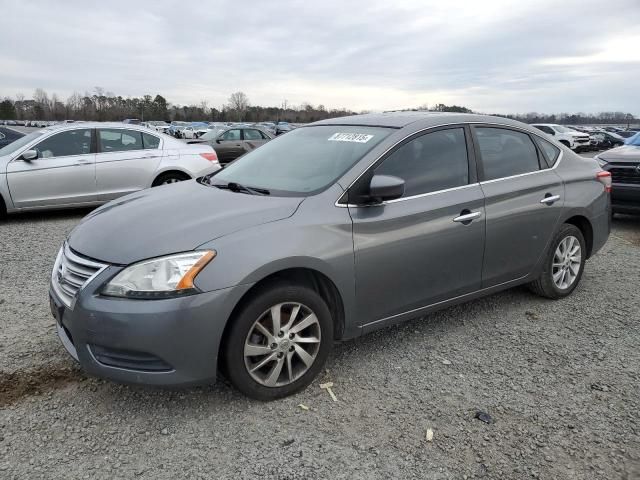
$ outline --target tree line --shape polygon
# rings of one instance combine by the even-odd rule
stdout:
[[[162,95],[144,95],[140,97],[123,97],[106,91],[100,87],[96,87],[92,93],[81,94],[76,92],[63,101],[56,93],[50,95],[42,89],[36,89],[32,98],[25,100],[24,95],[18,95],[14,98],[5,98],[0,104],[0,120],[55,120],[120,121],[126,118],[137,118],[142,120],[187,121],[246,121],[250,122],[273,121],[286,121],[296,123],[305,123],[330,118],[356,114],[349,109],[328,109],[321,105],[313,106],[307,102],[297,106],[290,105],[286,100],[279,106],[266,107],[251,105],[247,96],[242,92],[236,92],[231,95],[225,105],[218,107],[210,107],[206,101],[189,105],[170,104]]]
[[[274,121],[286,121],[296,123],[304,123],[342,116],[352,115],[358,113],[347,109],[328,109],[323,105],[312,106],[309,102],[294,107],[285,100],[281,105],[268,107],[252,105],[244,92],[236,92],[231,94],[226,104],[219,107],[210,107],[206,101],[190,105],[171,104],[161,95],[144,95],[140,97],[123,97],[96,86],[93,91],[82,94],[75,92],[63,101],[56,93],[50,94],[40,88],[36,89],[31,100],[26,98],[21,93],[12,98],[6,98],[0,102],[0,120],[55,120],[120,121],[126,118],[138,118],[142,120],[185,121],[244,121],[251,122]],[[565,113],[547,114],[531,112],[523,114],[497,115],[529,123],[557,123],[574,125],[593,124],[630,124],[638,120],[632,114],[623,112],[578,113]],[[462,106],[438,103],[431,106],[425,105],[410,110],[424,110],[444,112],[474,113],[472,109]]]

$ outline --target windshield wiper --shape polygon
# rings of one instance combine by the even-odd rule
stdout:
[[[236,192],[242,192],[250,194],[259,195],[269,195],[270,191],[262,188],[252,187],[245,186],[236,182],[230,182],[226,184],[210,184],[217,188],[223,189],[227,189]]]

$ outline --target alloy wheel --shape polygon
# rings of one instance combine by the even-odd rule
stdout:
[[[279,387],[291,384],[305,374],[313,364],[319,352],[321,341],[321,329],[319,321],[315,313],[307,307],[294,301],[275,305],[261,315],[254,323],[250,329],[244,344],[244,357],[246,370],[252,378],[260,384],[269,387]]]
[[[580,241],[575,236],[566,236],[559,244],[554,254],[552,268],[552,275],[553,281],[558,289],[565,290],[572,286],[579,274],[582,262]]]

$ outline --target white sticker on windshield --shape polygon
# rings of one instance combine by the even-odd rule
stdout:
[[[367,134],[351,133],[335,133],[327,140],[331,141],[348,142],[363,143],[367,143],[374,135]]]

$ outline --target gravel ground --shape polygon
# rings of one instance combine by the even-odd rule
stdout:
[[[86,211],[14,216],[0,228],[0,478],[278,478],[360,478],[631,479],[640,479],[640,218],[618,217],[608,244],[588,263],[581,285],[570,298],[555,302],[537,298],[521,287],[335,346],[322,377],[295,397],[265,404],[246,399],[222,381],[214,386],[178,391],[154,390],[120,385],[91,378],[79,371],[58,341],[47,303],[48,276],[57,250],[64,237]],[[318,383],[332,380],[339,401],[335,404]],[[491,416],[490,424],[474,418],[479,410]]]

